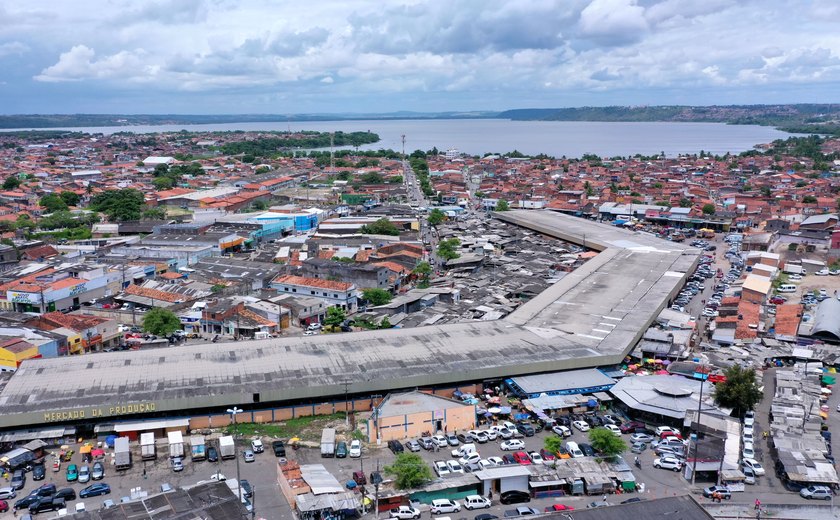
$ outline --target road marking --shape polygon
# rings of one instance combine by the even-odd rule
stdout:
[[[606,337],[601,337],[584,334],[577,333],[576,335],[582,337],[599,340],[604,340],[605,338]]]
[[[612,332],[613,331],[608,330],[596,329],[591,329],[594,331],[603,333],[608,334]]]
[[[623,318],[619,318],[607,316],[600,316],[605,319],[617,321],[621,321],[622,319]]]
[[[600,322],[599,325],[603,326],[612,327],[610,328],[614,328],[618,325],[606,323]]]

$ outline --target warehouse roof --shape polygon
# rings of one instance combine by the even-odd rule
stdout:
[[[320,398],[344,394],[343,381],[352,381],[347,390],[352,393],[369,393],[620,363],[675,293],[698,260],[698,250],[637,233],[560,214],[540,211],[512,211],[498,215],[502,220],[603,251],[503,319],[496,321],[470,322],[411,328],[250,341],[246,343],[193,344],[158,350],[127,351],[25,361],[0,394],[1,427],[196,409]]]
[[[543,393],[548,394],[566,394],[589,393],[611,387],[616,382],[598,370],[594,368],[515,377],[509,380],[513,387],[519,393],[523,395],[536,396]]]

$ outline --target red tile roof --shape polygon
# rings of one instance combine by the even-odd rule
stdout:
[[[317,278],[312,278],[293,275],[284,275],[274,280],[274,283],[281,284],[292,285],[342,291],[347,291],[354,287],[352,283],[329,280]]]

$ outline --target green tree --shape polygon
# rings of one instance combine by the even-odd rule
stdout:
[[[105,213],[111,221],[122,221],[139,220],[141,216],[141,209],[144,203],[144,197],[143,193],[135,189],[130,188],[121,190],[107,190],[100,193],[93,197],[89,205],[91,209]]]
[[[451,260],[459,258],[460,256],[456,249],[460,245],[460,241],[456,238],[451,238],[439,242],[438,246],[437,255],[447,260]]]
[[[376,172],[368,172],[361,177],[361,182],[364,184],[382,184],[383,180],[382,176]]]
[[[544,444],[544,448],[551,453],[555,454],[558,453],[563,443],[563,438],[556,436],[552,435],[545,438]]]
[[[342,309],[338,307],[330,307],[327,309],[327,313],[323,323],[328,326],[334,328],[340,326],[346,319],[346,312]]]
[[[771,187],[767,186],[763,186],[760,191],[761,191],[762,196],[767,197],[771,197],[772,193]]]
[[[756,379],[756,372],[753,368],[745,369],[738,365],[734,365],[723,372],[727,380],[716,384],[714,392],[714,399],[719,406],[736,410],[738,418],[746,411],[752,410],[762,397],[762,393]]]
[[[684,208],[693,206],[692,205],[692,203],[690,199],[686,198],[681,198],[679,202],[679,206]]]
[[[509,211],[510,209],[509,203],[506,200],[502,199],[497,202],[497,204],[495,210],[500,212]]]
[[[79,195],[74,192],[68,191],[64,191],[60,193],[60,198],[64,201],[67,206],[78,206],[81,199]]]
[[[352,177],[352,176],[351,172],[347,171],[341,171],[343,172],[339,172],[337,176],[338,180],[346,181],[350,181]]]
[[[153,308],[146,313],[143,319],[143,331],[160,336],[169,336],[176,330],[180,329],[180,322],[177,316],[171,311],[161,308]]]
[[[620,454],[627,449],[627,445],[625,441],[611,431],[605,428],[595,428],[589,431],[589,437],[590,443],[595,451],[602,453],[605,457],[610,458]]]
[[[441,210],[437,208],[433,208],[430,212],[428,216],[428,222],[432,227],[436,227],[443,222],[446,218],[446,214]]]
[[[387,235],[398,236],[400,233],[399,229],[391,222],[386,218],[383,217],[371,224],[363,225],[360,230],[362,234]]]
[[[155,166],[153,173],[154,177],[166,176],[169,172],[169,166],[166,164],[159,164]]]
[[[589,197],[593,196],[595,192],[591,185],[589,181],[585,181],[584,186],[585,192],[587,197]]]
[[[251,204],[251,208],[257,211],[262,211],[266,210],[268,206],[266,202],[262,200],[257,200]]]
[[[429,263],[424,260],[417,265],[412,272],[420,278],[419,288],[427,288],[429,284],[429,278],[432,272],[432,269]]]
[[[390,322],[389,318],[386,315],[380,322],[379,326],[377,327],[380,329],[388,329],[393,327],[393,326]]]
[[[166,176],[162,176],[153,179],[152,183],[156,191],[163,191],[171,189],[174,185],[175,181],[173,178]]]
[[[818,199],[814,196],[810,195],[805,195],[807,196],[803,197],[802,202],[806,204],[816,203]]]
[[[142,214],[142,218],[148,220],[162,220],[166,218],[166,210],[161,207],[149,207],[144,210]]]
[[[377,288],[367,288],[362,291],[364,299],[373,306],[378,306],[388,304],[392,299],[392,295],[388,291]]]
[[[405,452],[397,455],[395,462],[391,465],[384,467],[384,473],[394,476],[394,484],[397,489],[411,489],[416,488],[432,480],[432,474],[429,466],[418,454]]]
[[[2,186],[4,190],[12,190],[16,189],[21,185],[21,181],[15,176],[10,176],[5,179]]]
[[[46,195],[39,200],[39,205],[43,207],[50,213],[69,209],[67,205],[58,194],[52,193]]]
[[[703,214],[711,215],[715,213],[716,209],[715,210],[715,205],[710,203],[708,203],[703,205],[702,210]]]

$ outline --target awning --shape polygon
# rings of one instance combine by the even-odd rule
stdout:
[[[611,396],[605,392],[596,392],[591,395],[600,401],[604,402],[605,401],[611,401],[613,400],[612,396]]]
[[[68,436],[74,436],[76,432],[76,427],[54,427],[52,428],[37,429],[22,431],[16,431],[0,433],[0,442],[8,443],[12,443],[29,440],[42,439],[56,439]]]
[[[171,419],[169,420],[160,420],[138,421],[115,424],[113,430],[118,433],[134,431],[144,431],[168,428],[189,427],[189,419]]]
[[[244,243],[245,239],[241,237],[239,237],[235,239],[230,241],[220,243],[220,249],[223,249],[222,250],[238,246]]]
[[[538,481],[529,481],[529,487],[534,488],[539,488],[555,486],[560,486],[565,485],[569,482],[565,479],[558,479],[560,480]]]

